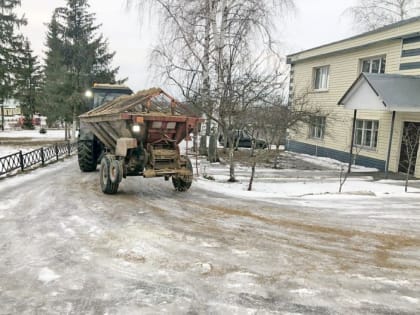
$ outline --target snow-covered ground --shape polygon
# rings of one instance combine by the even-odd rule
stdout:
[[[214,181],[201,177],[197,179],[197,184],[207,190],[239,197],[244,197],[252,199],[265,200],[273,198],[302,197],[308,199],[316,199],[332,200],[346,198],[370,198],[375,197],[384,198],[397,196],[418,199],[420,200],[420,180],[409,180],[409,190],[410,194],[404,193],[404,180],[375,180],[370,176],[348,176],[342,187],[342,193],[339,195],[341,167],[344,167],[344,176],[348,165],[332,159],[299,154],[292,154],[297,158],[325,168],[331,171],[285,169],[277,170],[265,168],[257,169],[252,187],[252,191],[248,191],[249,182],[251,171],[250,167],[236,166],[237,183],[229,183],[228,166],[217,163],[210,164],[199,160],[199,173],[214,177]],[[377,169],[354,165],[351,170],[359,174],[377,172]]]
[[[227,183],[228,166],[199,162],[200,173],[215,177],[215,181],[197,177],[187,194],[173,191],[172,184],[161,179],[126,178],[121,184],[118,194],[112,196],[101,194],[97,173],[79,173],[76,157],[29,173],[0,181],[0,313],[84,314],[89,313],[116,314],[420,314],[420,191],[414,181],[407,194],[403,192],[402,181],[375,181],[368,175],[347,178],[342,194],[338,194],[340,162],[295,154],[298,158],[322,165],[327,170],[315,171],[258,169],[252,192],[246,191],[250,169],[239,166],[237,170],[238,183]],[[373,170],[357,168],[360,172]]]
[[[49,129],[48,128],[47,133],[43,134],[39,133],[39,130],[35,129],[37,130],[10,130],[0,131],[0,140],[3,138],[15,138],[38,139],[55,139],[64,140],[65,136],[64,129]]]
[[[44,134],[39,133],[38,129],[33,130],[10,130],[0,131],[0,157],[14,153],[18,152],[21,149],[23,153],[30,151],[40,148],[41,146],[51,144],[55,142],[63,141],[65,137],[64,130],[60,129],[50,129]]]

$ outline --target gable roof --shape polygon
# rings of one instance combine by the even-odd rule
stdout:
[[[333,54],[339,52],[355,49],[372,45],[380,42],[405,38],[408,38],[420,35],[417,27],[412,27],[412,24],[420,24],[420,16],[412,18],[387,25],[371,31],[366,32],[347,38],[298,52],[287,55],[287,63],[291,64],[295,62],[317,57]]]
[[[420,112],[420,76],[403,75],[395,74],[375,74],[361,73],[354,83],[350,87],[339,101],[338,104],[350,109],[380,110],[387,111],[397,111]]]

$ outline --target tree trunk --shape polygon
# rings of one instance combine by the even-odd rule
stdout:
[[[66,121],[64,122],[65,134],[65,139],[63,140],[67,141],[68,139],[68,126]]]
[[[75,141],[76,137],[76,128],[77,122],[76,113],[77,112],[73,111],[73,115],[72,130],[71,137],[72,141]]]
[[[248,191],[252,191],[252,187],[255,174],[256,162],[256,158],[254,157],[252,165],[250,181],[249,182]]]
[[[217,149],[217,136],[214,134],[213,133],[210,137],[209,145],[208,150],[208,159],[210,163],[218,162],[219,161]]]
[[[4,121],[5,123],[4,116],[4,100],[2,99],[0,99],[1,111],[1,130],[4,131]]]
[[[409,159],[408,168],[406,173],[405,184],[405,190],[406,194],[408,190],[408,184],[410,172],[412,162],[411,164],[411,157],[409,154]]]
[[[199,150],[199,154],[203,156],[207,156],[208,152],[207,151],[207,137],[206,135],[202,135],[200,138]]]
[[[229,174],[229,182],[236,182],[235,173],[234,153],[234,148],[233,144],[230,144],[229,151],[229,159],[230,163]]]

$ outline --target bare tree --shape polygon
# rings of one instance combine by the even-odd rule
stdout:
[[[259,1],[255,0],[211,0],[195,1],[165,0],[133,1],[139,4],[152,3],[157,5],[165,22],[161,24],[161,42],[153,51],[153,63],[156,70],[178,88],[188,103],[198,108],[217,124],[220,131],[227,136],[229,130],[242,129],[248,108],[265,102],[266,96],[277,91],[284,81],[285,72],[280,73],[279,68],[271,63],[271,67],[268,67],[268,60],[278,57],[275,51],[275,44],[271,36],[273,15],[283,12],[293,4],[292,0]],[[233,147],[231,153],[230,180],[234,181]]]
[[[365,31],[373,30],[388,24],[403,20],[420,14],[420,0],[358,0],[357,5],[351,7],[344,12],[350,14],[359,29]]]
[[[420,136],[420,123],[415,123],[409,122],[404,128],[402,139],[403,151],[405,158],[404,160],[400,161],[400,164],[404,166],[406,175],[405,182],[405,192],[407,192],[408,186],[408,182],[410,175],[414,170],[415,166],[413,161],[416,161],[416,157],[418,152]]]

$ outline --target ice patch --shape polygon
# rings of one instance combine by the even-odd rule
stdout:
[[[415,298],[407,296],[402,296],[403,299],[413,304],[417,304],[419,303],[419,299],[417,298]]]
[[[306,296],[313,296],[317,294],[318,293],[317,291],[304,288],[300,288],[302,289],[291,290],[290,292],[294,294],[298,294],[298,295],[303,297]]]
[[[70,228],[66,228],[68,227],[62,222],[60,224],[61,227],[64,231],[65,232],[70,235],[73,236],[75,236],[76,232],[75,234],[75,231]]]
[[[42,268],[40,272],[39,271],[38,280],[45,283],[47,283],[53,281],[61,277],[61,276],[57,274],[52,270],[48,268]]]
[[[86,220],[74,215],[75,216],[71,216],[70,219],[71,220],[79,224],[80,225],[86,225]]]
[[[197,262],[199,263],[195,263],[192,268],[193,271],[199,273],[203,275],[207,274],[211,272],[213,268],[211,264],[209,263],[205,263]]]

